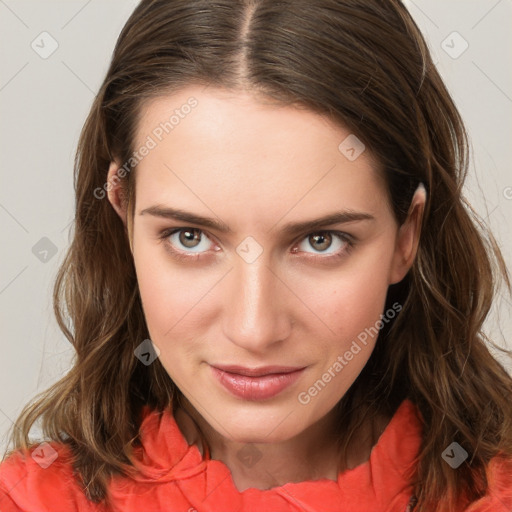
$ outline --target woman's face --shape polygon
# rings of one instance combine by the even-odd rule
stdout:
[[[408,270],[413,243],[413,229],[399,231],[387,201],[384,183],[380,181],[368,151],[348,131],[307,110],[266,104],[248,94],[190,87],[175,94],[154,100],[144,110],[137,131],[138,164],[132,250],[144,311],[152,342],[158,348],[160,362],[194,408],[222,436],[240,442],[276,442],[292,438],[323,418],[345,394],[366,363],[374,347],[389,285],[401,280]],[[308,227],[299,225],[337,214],[339,219]],[[126,223],[115,189],[108,196]],[[223,373],[219,368],[233,365],[244,367]],[[240,376],[252,369],[267,376]],[[111,164],[110,175],[125,162]],[[181,219],[172,216],[172,211],[180,211]]]

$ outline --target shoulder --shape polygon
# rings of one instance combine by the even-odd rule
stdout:
[[[498,452],[488,463],[486,469],[486,474],[488,486],[485,495],[469,504],[466,503],[466,507],[462,512],[512,512],[512,455],[507,455],[502,452]],[[407,429],[408,431],[411,425],[418,429],[417,434],[420,432],[419,425],[424,422],[423,417],[418,407],[409,400],[404,400],[393,420],[400,418],[399,423],[409,424]],[[403,431],[398,433],[402,435]]]
[[[463,512],[508,512],[512,511],[512,457],[507,457],[501,454],[497,454],[489,463],[486,471],[488,483],[488,489],[486,495],[469,505]]]
[[[31,447],[28,451],[19,450],[12,453],[0,464],[0,511],[5,512],[29,512],[36,511],[69,512],[73,511],[96,512],[100,510],[97,505],[89,501],[81,488],[73,470],[71,451],[67,445],[53,441],[48,441]]]

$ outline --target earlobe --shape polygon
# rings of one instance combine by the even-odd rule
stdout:
[[[121,183],[122,178],[118,175],[118,171],[121,165],[116,161],[112,161],[110,164],[107,177],[107,183],[108,199],[111,204],[120,217],[126,228],[127,224],[127,202],[124,189]]]
[[[400,227],[397,236],[395,251],[389,284],[394,284],[400,282],[405,276],[413,264],[418,249],[421,231],[421,227],[426,200],[426,189],[421,182],[413,196],[406,221]]]

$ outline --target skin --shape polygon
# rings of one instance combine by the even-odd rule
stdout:
[[[350,347],[359,334],[382,318],[388,286],[402,280],[415,260],[425,196],[421,188],[415,193],[407,221],[399,227],[390,208],[385,185],[377,173],[377,164],[367,150],[351,162],[337,147],[351,132],[306,108],[278,105],[254,94],[191,86],[171,95],[157,98],[146,105],[139,122],[135,147],[140,147],[155,128],[193,95],[199,104],[143,158],[136,170],[136,197],[131,244],[142,301],[151,339],[160,351],[159,360],[185,397],[185,410],[176,412],[177,423],[190,444],[198,440],[191,416],[208,439],[212,458],[224,462],[230,470],[238,491],[251,487],[266,489],[289,482],[337,477],[338,456],[332,449],[334,438],[333,407],[345,394],[367,362],[376,343],[376,336],[307,404],[299,403],[298,394],[308,390]],[[297,382],[273,398],[262,401],[248,401],[232,396],[212,375],[210,364],[237,364],[251,368],[274,364],[307,367]],[[345,208],[371,214],[375,219],[322,226],[322,230],[337,230],[355,237],[355,245],[347,252],[348,244],[334,234],[324,242],[310,238],[320,230],[304,232],[291,237],[280,232],[283,224],[313,219]],[[230,234],[196,224],[161,218],[139,212],[154,205],[175,207],[220,220],[233,229]],[[373,425],[361,429],[359,442],[351,443],[348,468],[365,461],[389,418],[383,418],[376,430]],[[167,228],[198,228],[196,243],[180,232],[166,238],[177,253],[200,254],[199,259],[177,260],[158,237]],[[128,218],[121,181],[109,191],[108,198],[126,227]],[[247,237],[253,237],[263,252],[250,264],[235,251]],[[260,460],[250,467],[237,454],[247,443],[257,450]],[[109,170],[109,180],[123,163],[113,160]],[[327,256],[340,252],[343,257],[327,260]]]

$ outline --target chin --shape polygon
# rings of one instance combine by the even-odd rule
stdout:
[[[286,441],[299,434],[306,426],[302,427],[298,422],[295,414],[290,414],[290,408],[283,407],[276,411],[267,411],[267,413],[259,408],[249,413],[245,407],[241,407],[238,411],[228,412],[228,408],[222,410],[219,423],[225,429],[220,429],[219,433],[229,439],[235,442],[246,443],[274,443]],[[229,421],[225,420],[229,417]]]

